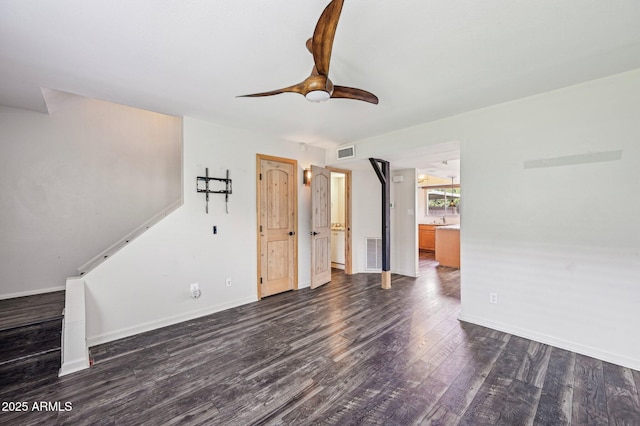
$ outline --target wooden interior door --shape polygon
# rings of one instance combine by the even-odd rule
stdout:
[[[331,172],[327,169],[316,166],[311,166],[312,174],[311,186],[312,198],[311,206],[312,208],[311,239],[311,288],[315,288],[331,281]]]
[[[290,160],[264,156],[259,155],[258,199],[259,271],[258,294],[259,298],[279,293],[297,288],[297,187],[296,183],[297,167],[295,160]]]

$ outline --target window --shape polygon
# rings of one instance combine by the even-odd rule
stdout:
[[[450,216],[459,215],[461,206],[460,201],[460,187],[448,188],[440,187],[431,189],[425,187],[426,209],[426,215],[437,216]]]

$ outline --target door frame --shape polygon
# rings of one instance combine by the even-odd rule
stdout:
[[[331,172],[341,173],[345,175],[345,254],[345,274],[349,275],[353,274],[352,249],[352,170],[343,169],[327,166],[324,167]]]
[[[294,188],[293,195],[294,217],[294,242],[293,269],[294,273],[293,282],[293,290],[298,290],[298,192],[299,188],[298,175],[298,164],[297,160],[262,154],[256,154],[256,221],[257,269],[256,283],[257,287],[257,296],[258,300],[262,300],[261,284],[260,280],[262,275],[260,222],[261,214],[261,191],[260,187],[261,163],[262,160],[292,164],[293,168],[293,176]]]

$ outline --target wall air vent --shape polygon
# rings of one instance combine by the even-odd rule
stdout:
[[[337,150],[337,159],[341,160],[344,159],[354,158],[355,156],[355,149],[354,145],[350,145],[350,146],[339,147]]]
[[[365,240],[365,247],[366,251],[365,256],[365,271],[382,271],[382,238],[374,238],[366,237]]]

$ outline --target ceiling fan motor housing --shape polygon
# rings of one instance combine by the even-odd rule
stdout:
[[[304,85],[304,95],[307,100],[314,102],[320,102],[328,100],[330,98],[333,91],[333,84],[330,79],[323,75],[312,75],[305,80]]]

